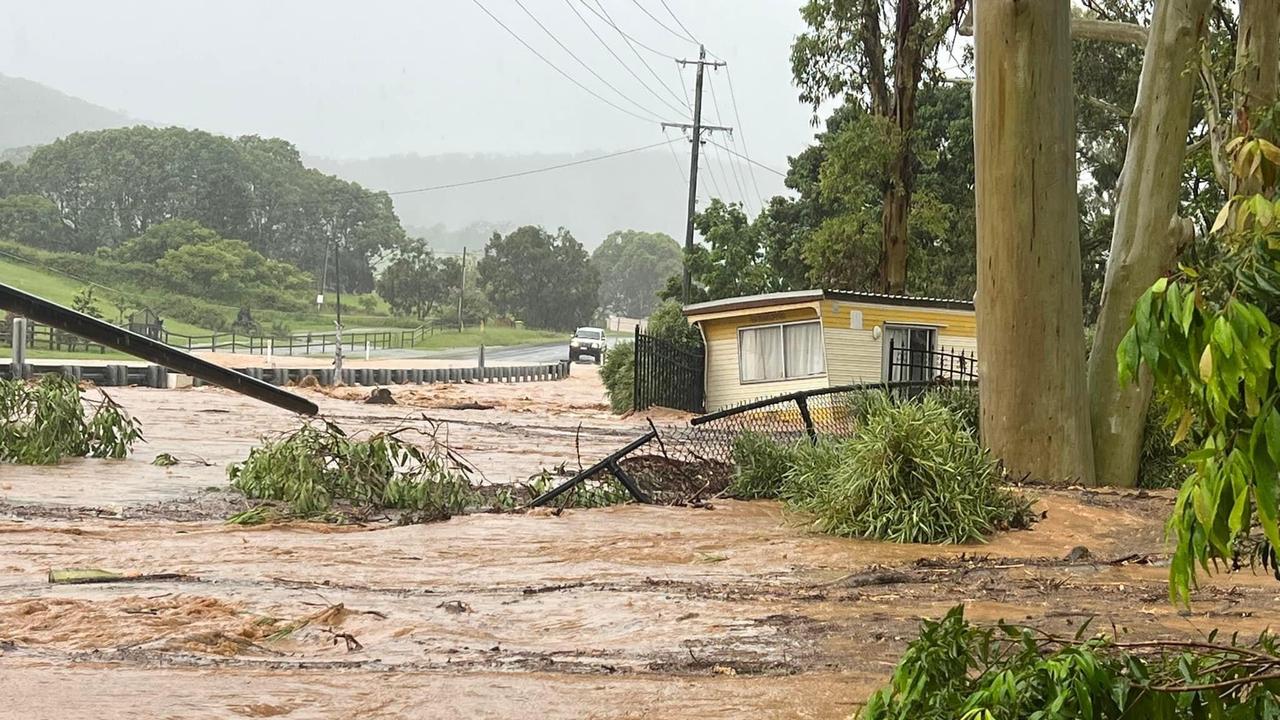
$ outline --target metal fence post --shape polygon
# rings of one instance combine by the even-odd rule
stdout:
[[[817,445],[817,435],[806,397],[802,396],[795,398],[811,444]]]

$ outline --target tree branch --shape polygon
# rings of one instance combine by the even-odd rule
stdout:
[[[1148,31],[1145,27],[1135,24],[1083,18],[1073,18],[1070,29],[1072,38],[1078,40],[1087,39],[1129,44],[1145,47],[1147,41]],[[969,37],[973,36],[973,16],[971,10],[958,28],[959,35]]]

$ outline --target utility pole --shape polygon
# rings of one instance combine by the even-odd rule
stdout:
[[[662,123],[663,128],[673,127],[691,131],[691,153],[685,245],[685,257],[682,276],[682,297],[685,304],[690,301],[691,281],[690,270],[688,261],[693,250],[694,218],[696,207],[698,160],[703,131],[719,131],[732,132],[732,128],[717,126],[704,126],[701,121],[704,70],[706,66],[721,67],[727,64],[719,61],[709,62],[705,60],[706,54],[705,47],[700,45],[699,60],[676,60],[682,66],[693,64],[697,66],[694,101],[693,121],[691,125],[684,123]]]
[[[336,298],[335,309],[336,313],[335,322],[335,346],[334,363],[335,383],[340,381],[343,367],[342,337],[341,302],[341,284],[339,258],[340,241],[335,239],[334,246],[335,292]]]
[[[459,331],[461,334],[464,330],[463,315],[463,303],[465,292],[466,268],[467,257],[466,252],[466,248],[464,245],[463,250],[461,264],[461,273],[458,306],[458,319]]]

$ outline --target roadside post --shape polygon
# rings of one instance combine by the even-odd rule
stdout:
[[[10,376],[14,379],[24,379],[26,374],[25,370],[27,327],[27,319],[23,317],[15,317],[13,321],[11,341],[12,351],[11,355]]]

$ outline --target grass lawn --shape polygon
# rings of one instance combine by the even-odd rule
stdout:
[[[137,357],[109,349],[103,353],[95,351],[79,351],[73,352],[66,350],[53,350],[34,348],[28,348],[26,354],[28,361],[51,359],[100,360],[106,361],[129,360],[140,360]],[[8,347],[0,347],[0,357],[7,363],[12,354],[12,349]]]
[[[421,349],[446,349],[462,347],[475,347],[481,344],[491,347],[526,344],[563,340],[567,343],[569,333],[561,331],[534,330],[525,328],[487,327],[483,332],[478,328],[469,328],[462,332],[452,331],[439,331],[422,339],[414,347]]]
[[[70,307],[74,296],[81,290],[84,284],[61,275],[35,268],[28,264],[0,259],[0,276],[4,283],[64,306]],[[117,312],[104,295],[106,291],[96,288],[95,293],[95,302],[101,314],[110,322],[118,321]],[[207,335],[210,331],[193,325],[170,319],[165,319],[165,328],[171,331],[191,335]]]

